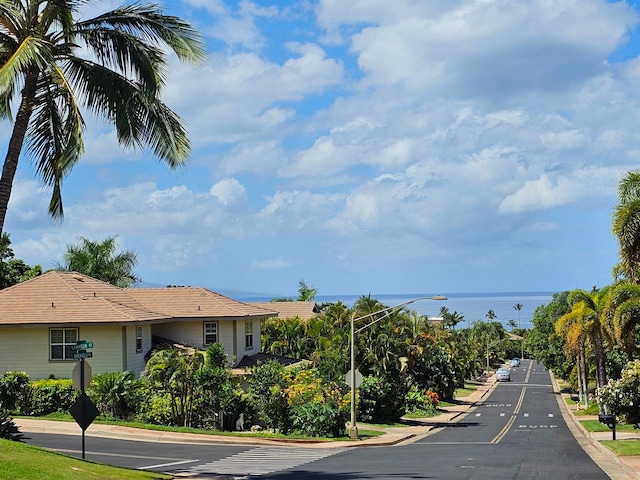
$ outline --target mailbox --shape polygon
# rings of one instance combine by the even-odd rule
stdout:
[[[599,414],[598,417],[599,422],[605,424],[610,428],[614,428],[616,424],[616,417],[615,415],[607,414]]]

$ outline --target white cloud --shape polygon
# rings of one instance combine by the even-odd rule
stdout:
[[[246,190],[236,179],[231,178],[227,178],[218,182],[211,187],[210,193],[220,201],[224,205],[228,205],[244,198]]]
[[[546,174],[541,175],[538,179],[526,181],[522,187],[512,194],[507,196],[500,204],[500,213],[518,213],[532,210],[547,209],[585,200],[585,199],[599,195],[607,195],[610,191],[615,189],[618,180],[624,172],[617,169],[595,168],[590,168],[582,170],[575,170],[571,176],[560,176],[552,177]]]

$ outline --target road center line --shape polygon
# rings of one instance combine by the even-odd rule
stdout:
[[[509,430],[515,421],[520,409],[523,402],[526,391],[526,387],[523,387],[519,398],[513,413],[511,417],[507,423],[494,439],[490,442],[493,444],[499,443]]]

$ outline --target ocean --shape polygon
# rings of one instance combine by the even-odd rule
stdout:
[[[533,328],[532,319],[537,307],[547,305],[551,300],[554,292],[507,292],[505,293],[444,293],[448,300],[419,300],[405,307],[431,317],[438,317],[441,307],[446,306],[450,312],[456,312],[464,317],[464,321],[459,324],[459,329],[468,326],[479,320],[488,321],[487,314],[492,309],[495,315],[494,321],[500,322],[509,330],[508,323],[510,319],[518,323],[518,313],[514,307],[518,303],[522,305],[520,312],[520,327],[525,328]],[[417,298],[430,297],[441,294],[391,294],[375,295],[370,295],[387,306],[399,305]],[[318,295],[314,299],[317,303],[341,301],[349,307],[362,295],[344,295],[340,296]],[[272,298],[258,297],[236,298],[244,302],[261,302],[268,301]]]

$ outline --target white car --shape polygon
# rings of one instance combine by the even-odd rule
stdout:
[[[520,359],[518,358],[513,358],[510,362],[510,367],[519,367],[520,365]]]
[[[496,372],[496,380],[499,381],[510,381],[510,373],[508,369],[504,368],[499,368]]]

